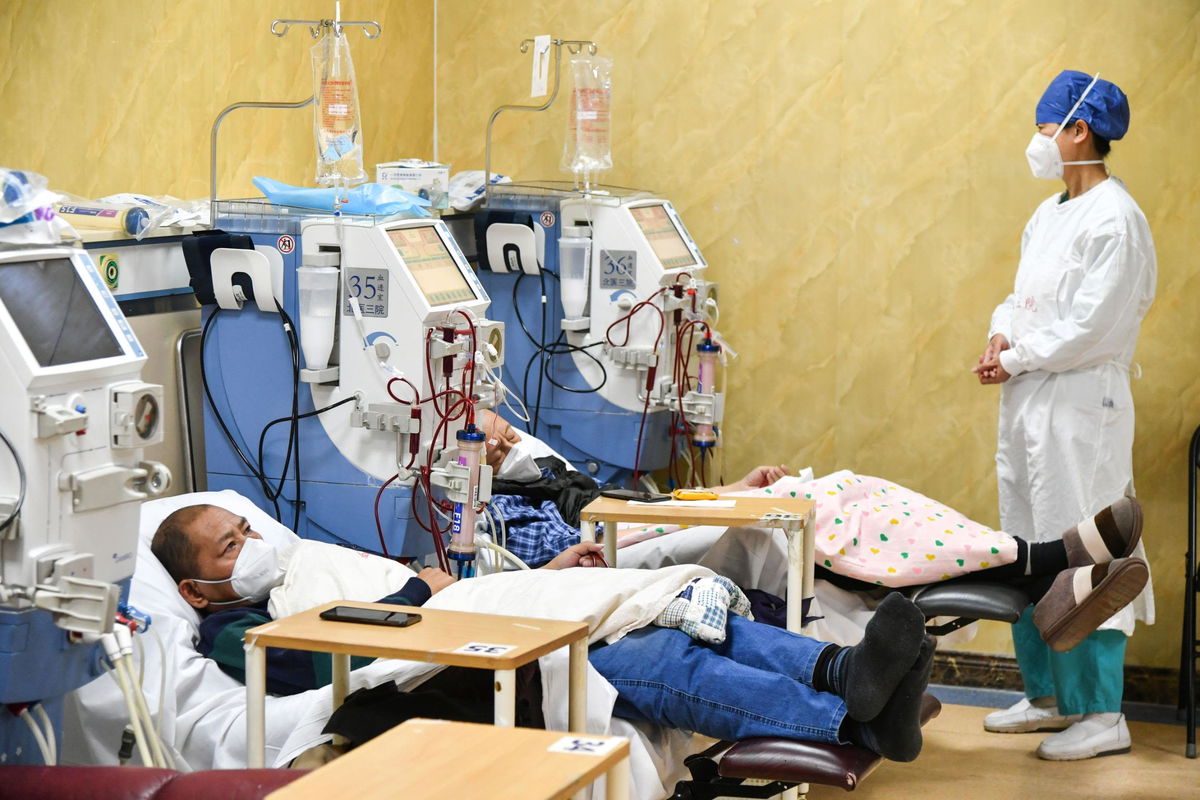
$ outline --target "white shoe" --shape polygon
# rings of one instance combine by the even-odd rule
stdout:
[[[1028,698],[1022,698],[1019,702],[1007,709],[993,712],[985,716],[983,724],[986,731],[1001,733],[1015,733],[1057,731],[1066,729],[1083,718],[1083,715],[1060,715],[1056,706],[1045,708],[1033,705]]]
[[[1131,748],[1131,737],[1123,714],[1114,712],[1085,714],[1081,720],[1066,730],[1045,738],[1037,750],[1037,756],[1042,759],[1060,761],[1079,760],[1108,755],[1127,753]]]

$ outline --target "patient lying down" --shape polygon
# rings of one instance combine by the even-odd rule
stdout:
[[[842,470],[812,481],[788,476],[784,466],[759,466],[735,484],[713,488],[719,494],[808,498],[814,501],[815,552],[819,576],[847,589],[920,586],[963,577],[1018,585],[1037,605],[1033,619],[1047,644],[1056,651],[1070,650],[1106,619],[1133,600],[1146,585],[1149,574],[1145,561],[1134,556],[1141,535],[1142,511],[1135,498],[1123,497],[1052,541],[1033,544],[975,522],[964,515],[917,492],[885,480]],[[567,523],[558,502],[540,501],[546,494],[543,480],[531,493],[534,499],[495,494],[489,513],[500,507],[508,517],[508,547],[529,563],[538,565],[581,538],[577,527]],[[533,478],[538,470],[527,452],[520,450],[525,438],[492,412],[481,412],[482,423],[491,436],[487,442],[488,460],[503,478],[516,457],[526,478]],[[658,524],[618,530],[618,547],[681,531],[680,526]],[[497,481],[502,491],[523,492],[520,482]]]
[[[679,576],[647,620],[625,628],[593,631],[589,661],[618,692],[614,715],[731,740],[762,736],[861,745],[895,761],[915,760],[922,746],[919,713],[932,662],[933,641],[924,634],[922,613],[901,595],[890,595],[878,608],[861,644],[843,648],[747,619],[745,598],[733,584],[697,566],[653,570],[587,570],[568,582],[525,571],[472,579],[469,584],[486,587],[499,613],[545,616],[544,610],[579,606],[578,585],[602,599],[615,594],[604,587],[651,586]],[[266,597],[284,578],[277,553],[242,518],[216,506],[189,506],[168,516],[156,532],[151,548],[178,585],[181,596],[202,614],[200,650],[235,678],[244,679],[243,631],[271,619]],[[303,691],[329,682],[329,668],[314,654],[270,648],[267,657],[268,690],[281,694]],[[421,606],[453,585],[450,575],[427,568],[395,588],[379,602]],[[552,570],[569,570],[589,563],[599,546],[587,543],[571,547],[546,566]],[[320,559],[306,559],[305,563],[319,570]],[[331,547],[305,541],[296,547]]]

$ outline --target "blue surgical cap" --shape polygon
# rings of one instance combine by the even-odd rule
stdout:
[[[1121,89],[1109,81],[1099,79],[1087,94],[1082,103],[1068,122],[1082,119],[1099,136],[1111,141],[1121,139],[1128,129],[1130,114],[1127,97]],[[1080,71],[1065,70],[1053,79],[1037,104],[1035,124],[1060,123],[1079,99],[1092,81],[1092,76]]]

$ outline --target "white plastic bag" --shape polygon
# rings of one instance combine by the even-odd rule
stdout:
[[[53,205],[60,197],[47,189],[47,178],[32,172],[0,168],[0,243],[25,245],[36,244],[59,244],[65,238],[76,239],[76,234],[72,227],[58,216]]]
[[[347,36],[330,33],[325,36],[311,49],[316,103],[314,115],[314,131],[317,154],[316,167],[316,182],[322,186],[354,186],[367,179],[364,169],[358,98],[353,66]]]
[[[573,85],[561,168],[590,183],[594,174],[612,168],[611,147],[611,60],[603,57],[577,57],[570,59]]]

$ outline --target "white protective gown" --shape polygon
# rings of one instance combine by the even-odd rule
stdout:
[[[1060,538],[1063,532],[1132,490],[1132,450],[1135,417],[1128,377],[1141,322],[1154,298],[1156,282],[1155,252],[1147,220],[1122,183],[1112,176],[1076,198],[1061,203],[1059,193],[1040,204],[1023,232],[1021,258],[1013,292],[994,312],[989,335],[1004,334],[1012,346],[999,357],[1003,368],[1013,376],[1002,386],[997,461],[1002,528],[1035,543]],[[1153,624],[1154,608],[1149,584],[1138,599],[1100,627],[1133,634],[1134,617]]]

